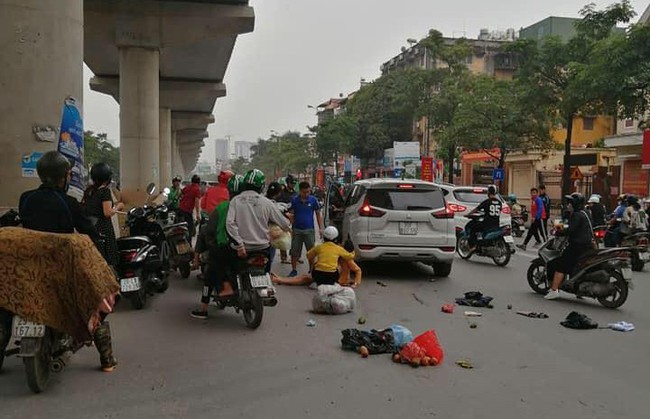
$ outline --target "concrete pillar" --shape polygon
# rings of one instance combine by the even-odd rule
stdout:
[[[160,113],[159,104],[159,50],[131,46],[119,48],[119,68],[120,82],[119,86],[120,108],[120,163],[121,185],[125,201],[129,203],[140,201],[147,185],[152,182],[160,187],[159,122]]]
[[[0,214],[5,211],[1,208],[17,207],[19,196],[23,191],[37,187],[41,183],[37,177],[25,177],[21,168],[22,155],[36,152],[44,152],[57,149],[57,142],[39,142],[32,129],[42,127],[60,128],[63,102],[67,96],[72,96],[83,104],[83,0],[44,1],[40,0],[0,0],[0,90],[2,99],[0,104],[0,175],[2,190],[0,197]]]
[[[160,153],[159,163],[160,171],[160,184],[161,188],[171,183],[172,176],[172,150],[171,111],[169,108],[161,108],[159,117]]]
[[[173,176],[179,175],[184,177],[184,170],[183,170],[179,147],[177,141],[177,135],[175,131],[172,131],[172,146],[171,150],[172,154],[172,168]]]

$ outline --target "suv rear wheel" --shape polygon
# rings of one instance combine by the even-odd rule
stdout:
[[[432,265],[434,272],[435,276],[442,277],[448,277],[451,272],[452,268],[452,264],[448,263],[434,262]]]

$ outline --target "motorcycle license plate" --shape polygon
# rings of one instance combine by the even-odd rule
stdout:
[[[45,325],[35,323],[25,320],[18,316],[14,316],[12,328],[13,332],[13,337],[26,338],[39,338],[44,336],[46,327]]]
[[[188,243],[186,242],[180,242],[176,244],[176,248],[177,254],[182,255],[189,253],[191,249]]]
[[[624,279],[629,280],[633,279],[632,278],[632,272],[631,268],[622,268],[621,271],[624,278]]]
[[[402,235],[417,235],[418,233],[418,227],[417,223],[413,222],[400,222],[399,225],[399,234]]]
[[[504,236],[504,241],[509,244],[515,243],[514,242],[514,240],[512,236]]]
[[[141,286],[141,283],[139,277],[134,277],[130,278],[126,278],[120,279],[120,284],[121,292],[131,292],[140,290]]]
[[[251,284],[253,288],[265,288],[270,287],[273,285],[272,284],[269,273],[264,275],[258,276],[251,276]]]

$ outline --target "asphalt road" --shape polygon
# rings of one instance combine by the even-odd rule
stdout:
[[[189,312],[199,300],[200,285],[194,277],[182,282],[176,275],[167,294],[155,297],[143,311],[133,311],[125,304],[110,318],[119,368],[112,374],[97,372],[97,354],[91,347],[77,354],[65,372],[56,376],[47,392],[34,396],[27,388],[22,366],[16,358],[9,358],[0,377],[0,418],[262,418],[391,418],[401,417],[486,418],[646,418],[649,376],[650,311],[644,304],[650,294],[649,271],[634,274],[635,287],[626,305],[612,312],[591,300],[546,301],[531,292],[525,280],[525,271],[534,253],[529,251],[514,257],[508,268],[499,268],[486,259],[456,261],[449,279],[433,279],[431,270],[419,264],[375,264],[368,268],[358,295],[359,307],[356,313],[339,316],[319,316],[308,313],[312,291],[305,288],[279,287],[280,305],[266,310],[263,324],[257,331],[246,330],[241,315],[212,308],[209,321],[190,319]],[[415,333],[435,328],[446,354],[441,366],[415,369],[392,363],[388,354],[366,358],[340,349],[340,330],[352,327],[382,328],[394,323],[405,325]],[[471,329],[461,306],[452,314],[441,313],[440,306],[473,289],[494,297],[494,309],[480,309],[484,316],[473,320],[479,327]],[[563,328],[559,323],[572,309],[583,312],[602,324],[622,320],[634,323],[638,329],[630,334],[606,330],[577,331]],[[550,319],[531,319],[516,315],[515,310],[544,311]],[[457,359],[469,359],[475,368],[467,371],[454,364]],[[360,314],[368,318],[365,327],[355,324]],[[316,319],[316,328],[305,327],[306,320]],[[275,269],[288,272],[287,264]]]

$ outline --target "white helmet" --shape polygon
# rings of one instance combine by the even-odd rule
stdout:
[[[338,237],[339,233],[336,227],[332,226],[329,226],[324,229],[323,234],[324,239],[331,241],[335,240]]]
[[[589,198],[588,203],[600,203],[600,197],[597,195],[593,195]]]

